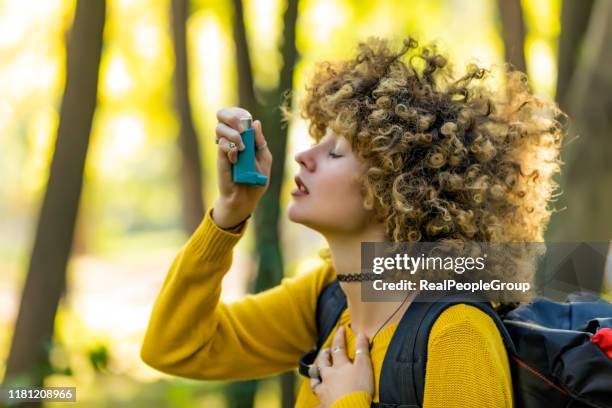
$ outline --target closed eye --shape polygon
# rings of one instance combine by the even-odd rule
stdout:
[[[333,158],[343,157],[341,155],[337,155],[332,151],[330,151],[328,155]]]

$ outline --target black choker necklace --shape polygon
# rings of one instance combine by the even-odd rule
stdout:
[[[356,274],[338,274],[337,277],[338,281],[344,282],[361,281],[374,281],[380,279],[380,275],[373,273],[360,273]]]

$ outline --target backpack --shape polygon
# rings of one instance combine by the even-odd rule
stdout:
[[[491,317],[499,330],[507,352],[512,376],[514,406],[519,407],[548,407],[597,408],[612,407],[612,359],[590,339],[601,328],[612,328],[612,303],[584,294],[571,294],[562,304],[540,297],[501,316],[495,310],[489,302],[472,295],[439,292],[435,298],[428,297],[428,301],[413,301],[408,310],[401,318],[385,355],[380,375],[379,402],[371,405],[376,408],[417,408],[422,407],[429,332],[438,316],[448,307],[462,303],[476,307]],[[316,318],[319,336],[316,345],[300,359],[299,372],[306,377],[324,342],[331,333],[347,304],[345,296],[338,281],[334,280],[322,290],[318,300]]]

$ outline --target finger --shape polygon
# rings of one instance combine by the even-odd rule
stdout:
[[[238,131],[232,128],[224,123],[221,122],[217,124],[215,132],[218,138],[225,138],[239,146],[240,150],[244,150],[244,145],[242,137]]]
[[[237,150],[237,145],[233,142],[224,137],[219,139],[219,143],[218,144],[220,153],[227,156],[233,151]]]
[[[221,138],[219,141],[219,152],[227,157],[229,161],[233,164],[235,164],[237,155],[237,147],[234,143],[234,147],[231,147],[231,142],[225,138]]]
[[[321,380],[312,378],[310,380],[310,385],[314,392],[315,387],[320,384],[321,384]]]
[[[324,376],[323,372],[331,367],[330,349],[331,348],[327,347],[322,349],[316,359],[315,363],[318,368],[320,377],[323,381]]]
[[[330,350],[329,348],[326,348],[322,349],[317,358],[317,363],[316,361],[317,366],[322,367],[327,367],[331,366],[330,354]]]
[[[319,371],[321,379],[324,384],[326,380],[327,380],[329,375],[334,369],[332,366],[321,366],[323,367],[319,367]]]
[[[310,387],[312,388],[312,389],[315,394],[319,397],[320,397],[323,395],[323,391],[324,385],[323,383],[317,380],[318,382]]]
[[[361,364],[365,362],[370,363],[369,344],[368,339],[363,333],[359,333],[357,337],[356,343],[355,364]]]
[[[345,334],[345,330],[344,326],[340,326],[336,333],[332,342],[332,359],[334,365],[340,364],[344,364],[350,362],[346,354]]]
[[[224,123],[229,126],[240,132],[244,130],[240,122],[240,118],[245,116],[252,117],[252,116],[247,110],[237,107],[228,108],[222,109],[217,112],[217,120]]]
[[[231,150],[230,149],[229,156],[228,154],[230,161],[233,163],[231,164],[236,164],[237,160],[238,151],[237,147],[236,147]]]
[[[255,131],[255,146],[263,146],[266,141],[263,132],[261,121],[257,120],[255,120],[253,124],[253,127]],[[269,150],[267,144],[264,148],[260,149],[260,151],[264,151]]]

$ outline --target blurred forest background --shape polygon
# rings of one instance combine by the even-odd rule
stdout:
[[[301,226],[288,223],[284,214],[297,165],[293,160],[294,153],[310,145],[305,122],[297,120],[281,128],[278,105],[284,92],[293,90],[293,103],[299,98],[310,67],[316,60],[341,58],[352,53],[358,41],[372,34],[400,39],[414,33],[423,43],[436,39],[459,71],[470,61],[494,68],[505,61],[528,73],[535,94],[557,101],[571,118],[564,156],[563,191],[546,238],[554,241],[609,241],[612,230],[612,123],[612,0],[157,0],[0,0],[0,313],[0,381],[22,384],[77,387],[78,407],[193,407],[292,407],[297,381],[294,373],[255,382],[201,382],[165,376],[141,363],[138,352],[152,305],[174,255],[197,226],[216,195],[214,128],[216,110],[226,106],[244,106],[260,119],[275,160],[271,185],[244,239],[237,245],[234,263],[223,284],[224,302],[273,285],[317,261],[316,251],[324,244],[319,236]],[[606,292],[605,264],[593,265]]]

